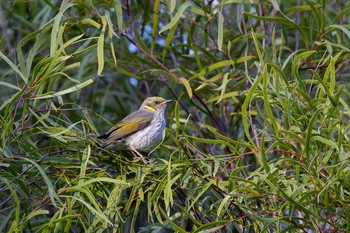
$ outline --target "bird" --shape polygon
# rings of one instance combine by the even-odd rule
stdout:
[[[139,109],[129,114],[105,133],[97,137],[97,138],[106,140],[101,144],[100,149],[105,149],[114,148],[130,150],[136,153],[146,165],[148,163],[140,152],[152,150],[154,148],[162,141],[163,136],[163,132],[166,126],[166,121],[164,115],[167,103],[171,101],[158,96],[152,96],[154,97],[149,97],[144,100]]]

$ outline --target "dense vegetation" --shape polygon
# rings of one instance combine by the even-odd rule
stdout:
[[[343,0],[260,1],[256,0],[188,1],[165,0],[145,1],[83,1],[79,0],[45,1],[0,1],[0,27],[2,34],[0,44],[0,232],[301,232],[347,232],[350,222],[350,2]],[[96,137],[139,106],[145,97],[156,95],[172,100],[166,111],[167,126],[163,143],[148,155],[151,165],[146,165],[130,152],[113,150],[93,153],[100,142]]]

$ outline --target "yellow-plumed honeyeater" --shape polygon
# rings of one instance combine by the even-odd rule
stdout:
[[[135,152],[146,164],[147,162],[139,151],[146,151],[151,150],[157,146],[161,142],[166,124],[164,116],[166,105],[171,100],[166,100],[161,97],[150,97],[145,99],[139,109],[129,114],[104,134],[99,136],[100,139],[107,139],[101,144],[101,149],[106,149],[115,147],[121,149],[126,149]]]

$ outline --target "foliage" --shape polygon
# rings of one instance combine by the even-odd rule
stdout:
[[[350,123],[349,60],[350,50],[350,7],[348,1],[258,1],[254,0],[220,1],[78,1],[0,1],[1,54],[0,103],[0,232],[296,232],[345,232],[350,224]],[[150,165],[145,165],[128,151],[105,151],[99,154],[92,152],[99,145],[96,136],[138,107],[143,99],[155,94],[175,101],[166,108],[168,127],[162,144],[149,154]]]

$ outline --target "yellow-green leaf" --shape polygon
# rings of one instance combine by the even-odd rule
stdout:
[[[183,84],[186,90],[189,97],[190,98],[192,98],[193,95],[192,90],[190,84],[188,80],[182,77],[179,78],[179,79],[181,83],[182,84]]]

